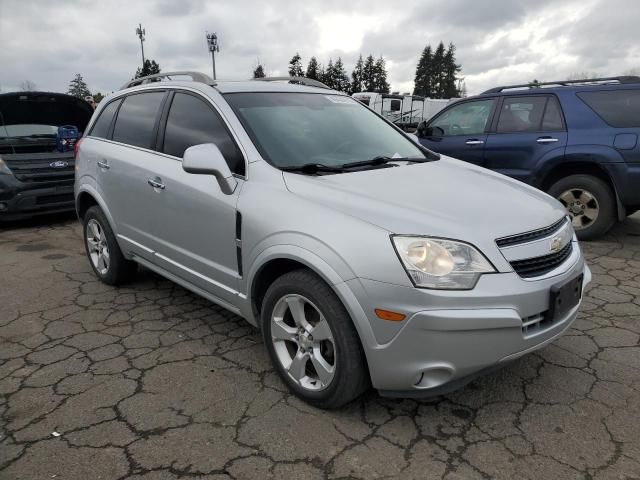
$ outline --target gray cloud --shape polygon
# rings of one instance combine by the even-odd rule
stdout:
[[[380,0],[343,2],[339,0],[310,0],[299,2],[282,0],[258,1],[153,0],[96,2],[92,0],[53,2],[41,0],[0,0],[0,87],[5,91],[17,88],[23,80],[31,80],[42,90],[64,91],[75,73],[81,73],[93,91],[112,91],[133,75],[140,62],[139,42],[134,33],[138,22],[142,22],[147,31],[145,54],[159,62],[163,70],[192,69],[209,72],[211,67],[204,36],[206,30],[219,32],[221,51],[216,63],[221,78],[248,78],[259,60],[270,74],[285,74],[290,57],[298,50],[306,62],[314,54],[322,64],[339,55],[350,70],[360,53],[386,57],[393,90],[411,90],[416,63],[424,45],[454,41],[470,93],[476,93],[494,85],[528,81],[534,78],[552,80],[580,71],[593,71],[604,75],[616,74],[640,66],[634,19],[640,18],[640,3],[636,0],[541,0],[533,4],[526,0],[462,0],[434,1],[405,0],[401,6]]]

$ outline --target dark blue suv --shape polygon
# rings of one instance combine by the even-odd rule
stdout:
[[[550,194],[564,204],[580,239],[593,239],[607,232],[616,220],[621,220],[640,208],[640,77],[627,76],[499,87],[487,91],[480,95],[463,99],[447,107],[431,119],[420,124],[417,132],[420,142],[431,150],[488,168],[525,182]]]

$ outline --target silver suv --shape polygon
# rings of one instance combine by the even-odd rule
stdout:
[[[412,138],[352,98],[301,78],[297,84],[268,81],[216,82],[201,74],[189,73],[190,81],[139,79],[105,99],[95,113],[77,151],[75,193],[77,212],[83,224],[86,250],[95,274],[108,285],[132,279],[138,263],[243,317],[262,331],[267,350],[281,378],[295,394],[318,407],[340,407],[372,386],[387,396],[430,396],[457,389],[478,375],[544,346],[562,334],[575,319],[585,285],[592,279],[563,207],[556,200],[516,180],[428,151]]]

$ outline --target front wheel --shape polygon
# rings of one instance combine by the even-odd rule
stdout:
[[[281,378],[295,394],[312,405],[322,408],[337,408],[358,397],[368,387],[369,379],[360,341],[351,319],[340,301],[328,285],[315,274],[307,270],[296,270],[279,277],[268,289],[264,299],[261,317],[263,336],[269,354]]]
[[[607,183],[597,177],[584,174],[569,175],[555,183],[549,188],[548,193],[554,197],[562,203],[571,219],[578,238],[582,240],[589,240],[597,238],[603,235],[612,227],[616,220],[616,200],[613,192]]]

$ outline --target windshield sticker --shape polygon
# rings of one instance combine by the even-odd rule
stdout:
[[[353,104],[354,100],[350,97],[338,95],[325,95],[325,98],[334,103],[343,104]]]

